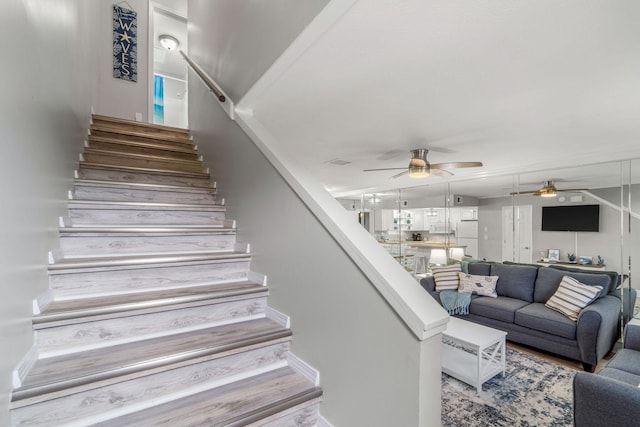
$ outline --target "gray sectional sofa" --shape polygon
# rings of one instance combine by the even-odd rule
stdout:
[[[586,272],[578,270],[574,271],[534,265],[510,263],[471,263],[467,266],[469,274],[499,277],[496,287],[498,298],[473,295],[469,309],[469,314],[457,316],[462,318],[508,332],[507,340],[526,345],[582,362],[585,370],[592,372],[599,361],[610,352],[618,337],[621,303],[618,287],[620,277],[614,272]],[[556,291],[564,275],[570,276],[587,285],[595,285],[604,287],[597,299],[581,311],[576,322],[558,312],[546,307],[545,303]],[[420,284],[440,303],[439,293],[435,289],[435,280],[431,276],[421,280]]]
[[[579,427],[625,426],[636,426],[640,424],[640,325],[630,325],[625,328],[624,341],[624,348],[617,351],[615,355],[597,375],[588,373],[578,372],[574,378],[574,426]]]

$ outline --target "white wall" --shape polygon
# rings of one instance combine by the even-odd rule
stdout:
[[[141,113],[143,121],[153,121],[149,116],[149,95],[150,91],[149,74],[148,36],[149,26],[149,0],[126,0],[137,13],[137,42],[138,55],[137,64],[137,82],[127,81],[113,77],[112,8],[118,1],[99,1],[100,13],[100,20],[97,26],[89,30],[92,36],[98,37],[97,49],[98,53],[98,68],[97,72],[99,87],[98,101],[95,107],[96,112],[100,114],[134,120],[136,113]],[[90,34],[84,34],[83,37],[90,37]]]
[[[0,33],[6,42],[3,54],[5,60],[0,68],[0,80],[4,83],[0,106],[0,136],[3,151],[0,157],[0,190],[4,205],[0,213],[0,374],[0,425],[9,425],[8,405],[12,370],[32,344],[31,316],[31,300],[47,288],[46,264],[48,250],[57,247],[57,216],[64,214],[66,193],[71,187],[73,173],[88,125],[91,107],[97,100],[95,81],[98,57],[94,35],[98,27],[99,11],[94,2],[79,0],[4,0],[0,17]]]
[[[204,68],[225,91],[230,98],[237,102],[320,10],[327,4],[329,0],[273,0],[260,2],[244,0],[189,0],[188,8],[190,18],[189,27],[190,44],[195,38],[199,42],[189,46],[189,54],[198,64]]]

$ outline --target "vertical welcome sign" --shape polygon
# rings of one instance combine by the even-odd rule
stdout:
[[[113,7],[113,77],[125,80],[137,82],[137,12],[115,5]]]

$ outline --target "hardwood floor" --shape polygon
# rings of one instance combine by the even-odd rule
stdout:
[[[507,341],[507,348],[515,349],[524,353],[536,356],[548,362],[558,364],[579,371],[583,371],[583,367],[581,362],[559,356],[549,353],[527,346]],[[614,346],[612,351],[602,359],[596,367],[596,373],[606,365],[607,361],[612,358],[617,350],[623,346],[619,339]]]

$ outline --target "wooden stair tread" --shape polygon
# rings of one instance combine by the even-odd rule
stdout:
[[[190,210],[207,211],[222,212],[226,211],[226,207],[222,205],[188,204],[184,203],[139,202],[121,201],[109,201],[78,199],[68,200],[68,205],[69,209],[114,209],[155,210],[164,210],[168,211],[175,210]]]
[[[160,175],[185,177],[209,179],[209,172],[189,172],[163,169],[140,167],[112,165],[94,162],[89,162],[81,160],[79,163],[80,168],[86,167],[89,168],[128,172],[135,172]]]
[[[92,135],[94,131],[116,135],[120,135],[124,137],[134,137],[143,138],[151,140],[156,140],[160,142],[164,141],[172,143],[177,143],[186,146],[193,146],[192,140],[187,136],[174,136],[157,132],[152,132],[151,130],[145,131],[137,131],[124,128],[99,124],[92,124],[90,130]]]
[[[180,288],[172,288],[133,293],[128,293],[54,301],[49,304],[42,313],[33,317],[33,324],[37,325],[71,319],[84,318],[116,313],[126,313],[143,310],[174,307],[183,304],[206,301],[210,302],[216,299],[234,297],[258,293],[267,293],[267,288],[259,283],[248,281],[237,282]]]
[[[107,421],[99,424],[102,427],[113,427],[125,425],[129,427],[158,426],[178,426],[238,427],[247,425],[310,400],[322,398],[322,390],[289,367],[284,367],[266,373],[232,383],[222,387],[192,395]]]
[[[183,362],[193,359],[213,356],[248,346],[252,346],[274,340],[290,339],[291,331],[271,319],[262,318],[251,320],[165,336],[111,346],[106,353],[104,349],[85,350],[78,353],[57,356],[38,360],[25,379],[21,387],[14,390],[12,398],[13,402],[88,384],[95,381],[103,381],[109,377],[119,381],[116,377]]]
[[[87,139],[90,147],[91,142],[99,142],[113,145],[126,147],[128,146],[147,149],[151,150],[166,151],[169,153],[180,153],[192,155],[196,157],[199,156],[198,152],[194,145],[188,146],[183,146],[169,145],[150,142],[138,141],[128,141],[120,139],[107,137],[103,136],[89,135]]]
[[[136,121],[127,119],[119,118],[97,114],[92,114],[92,119],[95,121],[101,121],[109,123],[118,124],[131,125],[143,127],[147,127],[150,129],[160,129],[180,133],[187,135],[190,133],[189,129],[157,124]]]
[[[197,159],[192,160],[188,159],[172,158],[147,154],[132,153],[115,151],[93,148],[88,147],[84,149],[83,155],[97,155],[121,158],[134,159],[163,162],[188,165],[202,166],[202,161]]]
[[[173,184],[189,186],[199,188],[215,188],[209,180],[209,175],[193,177],[189,176],[182,176],[173,174],[149,173],[141,171],[126,169],[119,169],[102,165],[93,167],[89,163],[85,162],[74,173],[76,179],[92,179],[109,180],[115,182],[135,182],[164,184],[168,183]]]
[[[233,251],[227,252],[216,252],[192,254],[176,253],[168,253],[161,255],[147,255],[143,256],[135,255],[126,255],[94,258],[64,258],[56,260],[55,263],[48,266],[50,274],[58,270],[85,269],[111,267],[124,267],[148,265],[165,265],[170,266],[175,264],[186,263],[201,262],[219,260],[227,260],[246,259],[251,257],[247,252]]]
[[[106,188],[116,188],[133,189],[151,191],[162,191],[173,192],[177,191],[182,192],[204,194],[216,194],[216,188],[204,188],[176,185],[140,183],[133,183],[101,180],[79,179],[75,179],[73,183],[77,186],[84,186]]]
[[[59,227],[59,234],[61,237],[68,236],[157,236],[183,235],[201,235],[205,234],[210,235],[223,235],[236,234],[236,228],[220,227],[205,227],[195,228],[187,226],[154,227],[145,227],[135,226],[131,227],[119,226],[112,227],[108,226],[102,227]]]

